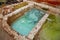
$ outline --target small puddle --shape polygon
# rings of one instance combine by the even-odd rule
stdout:
[[[14,10],[18,9],[27,5],[29,4],[27,2],[23,2],[21,3],[17,4],[19,5],[14,5]]]
[[[27,36],[30,32],[36,25],[39,21],[44,15],[45,13],[41,10],[39,10],[35,8],[32,9],[28,11],[29,12],[24,13],[24,15],[15,20],[11,25],[12,29],[13,29],[17,32],[22,35]]]

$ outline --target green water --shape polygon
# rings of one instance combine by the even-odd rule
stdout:
[[[40,35],[40,40],[60,40],[60,16],[58,15],[54,16],[56,15],[50,15],[48,18],[50,19],[46,21],[44,25],[43,25],[39,35]]]
[[[13,29],[17,32],[22,35],[27,36],[30,32],[36,25],[40,19],[44,16],[44,12],[35,8],[32,9],[27,12],[22,16],[17,19],[16,18],[16,22],[15,20],[11,25]]]

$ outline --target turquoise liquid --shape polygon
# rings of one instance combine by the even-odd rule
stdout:
[[[30,32],[36,25],[39,21],[44,15],[44,12],[35,8],[32,9],[27,12],[22,16],[17,19],[11,24],[12,28],[13,29],[17,32],[22,35],[27,36]]]

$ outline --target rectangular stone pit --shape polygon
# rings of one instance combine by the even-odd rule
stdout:
[[[34,36],[36,35],[38,31],[41,27],[42,25],[45,21],[49,15],[48,12],[45,11],[41,9],[40,6],[34,4],[30,4],[17,10],[7,15],[5,15],[3,19],[4,19],[3,22],[3,27],[5,31],[15,39],[20,40],[33,40]],[[17,19],[18,18],[24,15],[24,13],[33,8],[36,8],[43,11],[44,12],[46,13],[45,14],[37,24],[31,31],[28,36],[23,36],[21,35],[11,28],[11,23]]]

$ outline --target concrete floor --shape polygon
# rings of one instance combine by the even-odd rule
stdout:
[[[13,38],[8,35],[8,32],[7,34],[4,30],[3,31],[1,27],[0,29],[0,40],[13,40]]]
[[[0,40],[13,40],[12,36],[11,38],[9,34],[8,36],[8,33],[4,31],[1,27],[3,27],[1,25],[3,24],[1,22],[3,21],[0,20]]]

